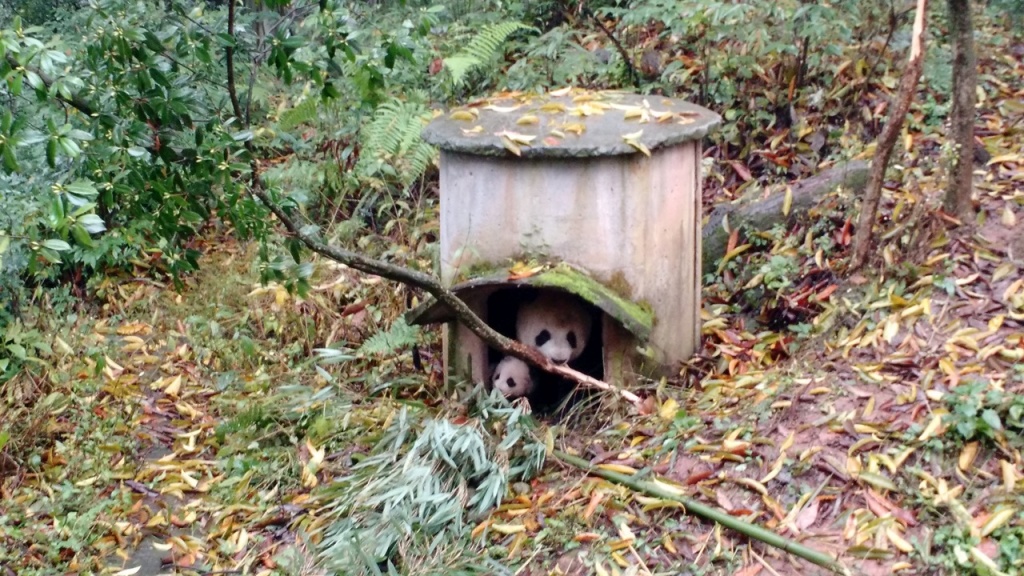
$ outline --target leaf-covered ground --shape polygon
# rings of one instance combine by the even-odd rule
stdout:
[[[937,208],[945,177],[935,164],[943,135],[906,133],[901,184],[887,191],[875,267],[853,276],[841,276],[850,235],[841,196],[813,222],[762,236],[705,290],[704,347],[677,380],[649,384],[643,414],[607,398],[594,413],[577,410],[550,433],[556,447],[582,455],[605,468],[674,486],[693,498],[835,556],[855,574],[919,573],[1024,572],[1024,466],[1020,451],[1024,420],[1024,163],[1021,147],[1024,116],[1021,55],[1010,52],[988,62],[978,135],[987,153],[976,174],[982,216],[976,228],[963,231]],[[205,267],[180,293],[149,279],[111,277],[96,289],[102,306],[71,312],[66,330],[54,336],[54,364],[46,377],[17,379],[7,386],[8,399],[33,398],[46,417],[22,424],[51,441],[34,461],[18,462],[0,451],[0,568],[7,574],[49,574],[59,564],[67,573],[313,574],[314,545],[298,535],[320,533],[329,520],[323,486],[347,471],[354,453],[365,451],[404,404],[451,414],[452,401],[440,395],[440,346],[429,337],[414,362],[412,353],[387,354],[388,342],[359,346],[388,327],[406,306],[405,290],[321,261],[313,291],[301,300],[280,287],[258,285],[252,248],[212,235],[204,241]],[[688,515],[679,506],[593,477],[550,458],[539,478],[514,485],[505,503],[472,531],[490,555],[520,574],[817,574],[824,570]],[[340,341],[358,350],[348,368],[314,367],[314,349]]]

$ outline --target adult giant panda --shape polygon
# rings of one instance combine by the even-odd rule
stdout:
[[[592,320],[591,316],[578,298],[567,293],[552,291],[541,292],[536,299],[521,304],[518,310],[516,320],[516,338],[522,343],[537,347],[544,355],[557,364],[566,364],[578,358],[585,348],[591,333]]]

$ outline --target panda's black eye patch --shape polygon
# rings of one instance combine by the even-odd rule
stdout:
[[[551,339],[551,335],[548,330],[544,329],[536,336],[535,341],[535,346],[541,346],[547,342]]]
[[[570,331],[567,336],[567,341],[571,348],[575,349],[577,346],[577,340],[576,336],[574,332]]]
[[[507,386],[511,389],[516,387],[516,383],[514,379],[512,377],[508,377],[506,381]]]

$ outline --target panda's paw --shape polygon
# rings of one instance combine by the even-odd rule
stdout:
[[[527,415],[532,414],[532,407],[527,397],[523,396],[513,399],[512,402],[513,406],[522,409],[523,413]]]

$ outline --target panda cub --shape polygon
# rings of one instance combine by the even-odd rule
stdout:
[[[528,395],[533,391],[534,383],[530,368],[525,362],[512,356],[506,356],[495,367],[492,374],[492,383],[494,388],[499,390],[506,398],[512,399]]]
[[[548,291],[540,294],[536,299],[522,304],[519,308],[516,320],[516,339],[525,344],[537,347],[544,355],[557,364],[566,364],[578,358],[585,348],[590,335],[592,319],[589,313],[577,298],[567,293]]]

